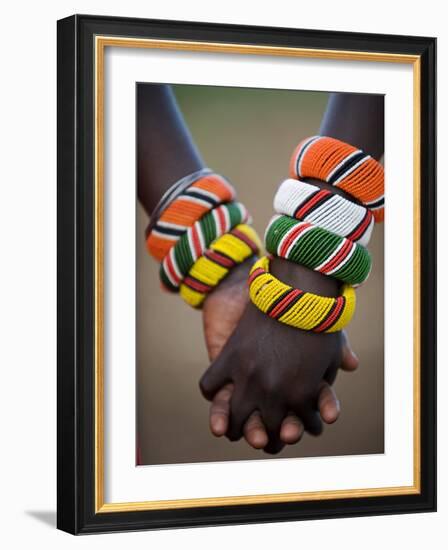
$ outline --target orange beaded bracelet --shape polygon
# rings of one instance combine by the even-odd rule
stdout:
[[[290,176],[297,179],[309,177],[324,181],[341,189],[358,200],[371,211],[377,223],[384,220],[384,169],[377,161],[356,147],[336,139],[323,136],[314,136],[301,141],[292,155],[290,163]]]
[[[170,250],[190,227],[207,213],[220,204],[230,202],[235,198],[235,191],[232,185],[223,177],[217,174],[211,173],[194,181],[190,186],[172,201],[162,213],[147,236],[147,249],[152,256],[159,261],[163,260]]]

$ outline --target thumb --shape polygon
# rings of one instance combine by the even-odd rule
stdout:
[[[357,369],[359,365],[359,359],[353,351],[350,344],[346,331],[342,331],[341,335],[342,339],[342,352],[341,363],[340,368],[345,371],[353,371]]]
[[[224,349],[223,351],[208,368],[202,376],[199,382],[199,386],[202,394],[206,399],[211,401],[219,389],[231,381],[229,374],[231,363],[230,358],[231,360],[230,354]]]

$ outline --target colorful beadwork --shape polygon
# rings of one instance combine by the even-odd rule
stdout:
[[[231,271],[235,267],[254,255],[258,254],[261,249],[261,243],[256,232],[252,227],[245,224],[240,224],[214,241],[201,257],[197,259],[184,279],[180,286],[180,294],[187,303],[193,307],[200,307],[207,296]]]
[[[353,146],[333,138],[322,136],[313,136],[302,141],[295,150],[290,160],[290,177],[302,179],[308,177],[322,180],[343,190],[358,200],[365,206],[371,210],[377,222],[384,220],[384,169],[378,162],[369,155]]]
[[[170,250],[192,225],[210,211],[221,204],[231,202],[235,197],[235,191],[232,185],[222,176],[215,174],[211,174],[200,178],[196,181],[170,203],[160,216],[147,237],[147,248],[150,254],[159,261],[163,260]]]
[[[241,223],[250,223],[250,217],[245,207],[241,203],[233,202],[219,206],[194,223],[179,239],[175,245],[164,258],[160,266],[160,276],[162,284],[166,289],[174,292],[178,291],[179,286],[194,264],[211,244],[215,240]]]
[[[284,214],[302,221],[306,221],[359,244],[364,246],[368,244],[374,225],[374,218],[370,210],[339,195],[300,180],[292,179],[287,179],[280,185],[274,198],[274,209],[279,214]]]
[[[302,265],[351,285],[359,285],[367,279],[371,268],[371,258],[368,250],[359,244],[314,225],[309,222],[302,222],[288,216],[280,215],[275,215],[268,224],[265,234],[265,242],[266,250],[274,255]]]
[[[356,296],[353,287],[343,284],[341,295],[337,298],[321,296],[292,287],[280,281],[269,272],[269,258],[264,256],[255,263],[251,270],[248,281],[250,298],[254,305],[270,317],[278,321],[297,328],[310,331],[331,333],[341,330],[351,321],[356,305]]]

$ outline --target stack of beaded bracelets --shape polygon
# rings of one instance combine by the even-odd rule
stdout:
[[[194,307],[200,307],[208,293],[220,283],[234,267],[253,255],[258,255],[262,246],[257,234],[253,228],[246,224],[241,224],[217,239],[192,266],[180,286],[180,294],[187,303]]]
[[[208,293],[212,291],[234,267],[260,251],[261,244],[256,233],[250,225],[251,219],[246,209],[242,204],[233,201],[235,194],[233,187],[224,178],[206,169],[188,176],[174,185],[168,199],[162,198],[163,207],[156,207],[157,218],[152,220],[147,230],[147,248],[151,255],[160,261],[160,277],[163,288],[173,292],[179,292],[185,301],[193,307],[200,307]]]
[[[184,233],[199,219],[218,205],[234,200],[236,194],[232,185],[222,176],[211,173],[208,169],[195,173],[196,179],[193,175],[183,179],[190,184],[177,195],[164,209],[147,231],[147,247],[150,254],[160,262]],[[173,185],[179,188],[179,181]]]
[[[367,279],[371,268],[370,254],[364,246],[368,244],[375,222],[384,220],[384,172],[380,164],[362,151],[342,141],[322,136],[313,136],[302,141],[294,151],[290,164],[290,179],[284,181],[280,186],[274,199],[274,208],[277,213],[268,224],[265,235],[265,244],[268,252],[337,279],[344,283],[341,296],[337,298],[322,297],[285,285],[269,273],[269,258],[262,258],[253,268],[249,278],[250,296],[253,303],[272,318],[300,329],[318,332],[333,332],[342,329],[350,320],[354,312],[356,299],[353,286],[357,286]],[[355,198],[360,204],[301,180],[302,176],[321,180],[338,187]]]

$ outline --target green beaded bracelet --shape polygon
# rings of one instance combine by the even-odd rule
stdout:
[[[308,222],[302,222],[288,216],[276,215],[271,220],[266,230],[265,237],[265,244],[267,251],[276,256],[284,258],[319,272],[333,277],[345,283],[355,286],[360,284],[367,279],[371,268],[371,258],[367,249],[356,243]]]

